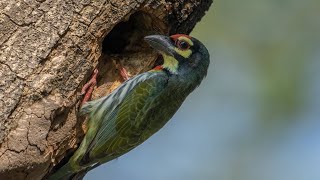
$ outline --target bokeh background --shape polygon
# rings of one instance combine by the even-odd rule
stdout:
[[[320,0],[215,0],[214,4],[194,30],[191,35],[196,37],[206,45],[211,54],[211,64],[207,77],[201,85],[186,101],[171,121],[161,130],[142,145],[125,155],[90,172],[84,179],[89,180],[320,180],[320,19]]]

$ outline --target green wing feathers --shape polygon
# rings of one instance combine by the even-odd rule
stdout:
[[[123,136],[134,135],[137,133],[141,133],[145,125],[148,121],[144,117],[150,106],[155,99],[161,92],[165,88],[167,81],[164,79],[157,78],[153,78],[142,83],[132,91],[124,101],[120,107],[119,111],[117,114],[117,122],[116,126],[118,133],[122,134]],[[134,130],[138,131],[135,134]]]
[[[92,158],[96,159],[97,158],[107,156],[104,154],[108,154],[111,156],[118,154],[122,154],[123,149],[127,149],[132,146],[128,139],[138,134],[140,130],[147,123],[143,116],[145,109],[165,87],[169,77],[163,72],[148,72],[137,76],[134,78],[127,81],[107,97],[90,102],[82,108],[82,111],[90,114],[89,126],[89,130],[86,135],[86,142],[87,144],[82,147],[87,152],[81,152],[81,154],[87,154],[88,161],[92,161]]]

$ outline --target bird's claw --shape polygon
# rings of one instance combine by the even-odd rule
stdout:
[[[121,76],[125,81],[129,79],[129,76],[127,70],[123,67],[122,66],[118,69],[120,69],[120,74]]]
[[[82,101],[81,106],[89,100],[91,96],[95,86],[96,86],[97,82],[96,77],[97,79],[98,71],[99,73],[98,69],[95,69],[91,78],[83,87],[81,91],[81,95],[84,95],[84,97]]]

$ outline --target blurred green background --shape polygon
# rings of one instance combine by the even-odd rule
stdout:
[[[90,172],[84,179],[91,180],[158,180],[320,180],[320,174],[320,72],[320,0],[245,0],[241,1],[233,0],[216,0],[206,15],[193,31],[191,35],[202,41],[207,47],[211,54],[211,63],[208,76],[197,90],[188,98],[175,116],[165,127],[143,144],[129,153]]]

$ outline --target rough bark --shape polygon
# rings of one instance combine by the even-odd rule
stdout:
[[[93,98],[105,95],[119,85],[122,81],[117,70],[120,64],[126,68],[131,75],[150,69],[155,63],[157,56],[142,40],[144,35],[159,33],[163,34],[184,33],[189,33],[211,4],[213,0],[86,0],[8,0],[0,2],[0,161],[0,179],[42,179],[46,174],[50,173],[59,162],[67,160],[77,147],[86,129],[82,126],[84,119],[77,116],[80,101],[82,97],[80,93],[81,88],[90,76],[94,68],[99,68],[98,85],[93,94]]]

